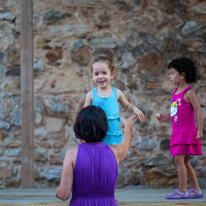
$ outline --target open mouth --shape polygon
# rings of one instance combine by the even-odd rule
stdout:
[[[102,80],[97,82],[100,84],[103,84],[105,81],[106,80]]]

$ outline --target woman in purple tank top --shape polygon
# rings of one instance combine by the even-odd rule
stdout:
[[[177,86],[173,93],[170,112],[165,115],[161,114],[157,118],[161,123],[171,118],[172,124],[172,131],[170,144],[171,148],[170,156],[171,155],[175,156],[174,160],[177,167],[179,179],[179,189],[176,189],[174,193],[166,195],[166,199],[179,199],[196,198],[200,198],[204,196],[199,186],[194,169],[191,165],[189,155],[202,155],[201,142],[200,138],[203,138],[203,115],[201,107],[196,95],[192,88],[188,84],[196,81],[197,77],[197,68],[194,63],[190,59],[182,57],[174,60],[168,64],[168,68],[170,71],[169,77],[172,84]],[[191,191],[188,194],[187,189],[187,178],[188,178],[192,187]],[[194,110],[197,114],[198,126],[198,132],[195,125],[194,114]]]
[[[69,206],[118,206],[114,198],[114,194],[118,173],[118,163],[124,159],[131,146],[131,131],[133,127],[132,119],[136,116],[134,115],[127,119],[122,118],[124,126],[125,126],[123,139],[122,143],[115,145],[108,145],[102,142],[107,132],[108,126],[107,118],[104,111],[100,108],[92,105],[81,110],[76,119],[73,127],[76,138],[80,139],[81,143],[77,146],[68,150],[66,153],[64,160],[60,184],[56,191],[56,197],[64,201],[69,199],[72,190],[72,196]]]

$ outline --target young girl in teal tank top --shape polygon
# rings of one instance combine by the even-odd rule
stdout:
[[[99,56],[92,61],[91,66],[91,76],[93,80],[97,87],[95,88],[87,94],[85,102],[84,107],[91,105],[94,105],[100,107],[105,111],[108,121],[108,130],[104,142],[109,145],[116,145],[122,142],[123,133],[122,132],[119,125],[119,121],[121,121],[119,114],[119,103],[129,112],[134,113],[138,117],[140,121],[144,121],[144,116],[141,110],[136,107],[128,102],[123,92],[116,88],[110,85],[110,81],[115,77],[115,72],[112,60],[110,58],[103,56]]]

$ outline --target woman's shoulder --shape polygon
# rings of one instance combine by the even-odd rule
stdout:
[[[68,158],[72,160],[76,160],[76,158],[78,150],[78,146],[68,149],[65,155],[65,158]]]

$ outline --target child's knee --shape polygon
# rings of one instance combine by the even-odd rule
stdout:
[[[181,156],[175,156],[174,161],[176,165],[186,164],[184,162],[184,158]]]
[[[185,164],[187,168],[192,167],[192,165],[191,165],[189,157],[185,159]]]

